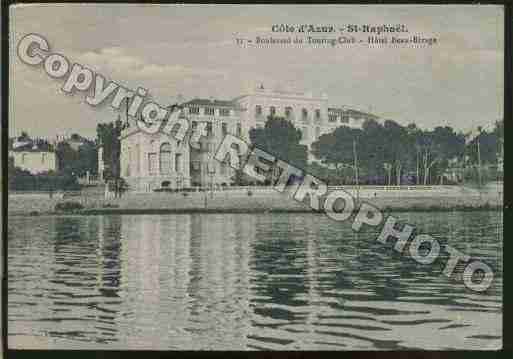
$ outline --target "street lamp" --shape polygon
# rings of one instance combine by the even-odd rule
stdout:
[[[354,162],[355,180],[357,188],[357,202],[359,199],[359,181],[358,166],[357,153],[356,146],[356,142],[357,141],[353,140],[353,150]]]
[[[347,164],[343,163],[339,165],[341,166],[339,167],[344,168],[350,169],[354,171],[354,179],[356,187],[356,192],[357,200],[359,200],[359,176],[359,172],[358,172],[361,168],[356,165],[356,163],[354,164]]]

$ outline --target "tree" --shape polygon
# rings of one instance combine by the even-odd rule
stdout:
[[[115,191],[115,195],[116,197],[121,195],[121,182],[120,163],[121,145],[120,138],[123,127],[123,123],[118,115],[118,119],[114,122],[103,124],[97,124],[97,142],[103,146],[103,158],[106,169],[104,177],[107,181],[110,181]]]
[[[83,139],[83,144],[76,150],[71,147],[68,142],[61,142],[57,145],[56,152],[58,166],[60,173],[77,176],[84,176],[88,171],[91,175],[97,172],[97,151],[95,142]]]
[[[75,174],[75,168],[79,160],[77,151],[76,151],[66,142],[61,142],[57,144],[56,152],[57,162],[57,167],[61,173],[66,174]]]
[[[500,151],[501,142],[504,137],[504,130],[503,121],[496,121],[494,129],[490,131],[480,128],[479,134],[473,139],[470,142],[467,146],[467,153],[473,163],[477,163],[477,144],[479,141],[479,147],[482,164],[497,164],[497,157]]]
[[[433,173],[440,177],[447,167],[450,159],[463,157],[465,139],[464,135],[456,132],[450,127],[437,127],[431,131],[421,130],[414,123],[404,127],[391,120],[386,120],[381,124],[374,120],[368,120],[363,123],[361,130],[344,126],[339,127],[332,132],[321,136],[312,146],[313,154],[325,164],[334,166],[341,176],[341,169],[350,168],[353,160],[353,154],[352,143],[356,140],[358,151],[358,170],[362,174],[363,182],[395,184],[400,185],[406,180],[410,181],[415,176],[418,185],[422,176],[424,184],[428,184]]]
[[[317,141],[312,144],[312,153],[325,164],[333,166],[336,170],[337,176],[342,177],[343,169],[352,168],[354,160],[353,145],[353,141],[356,139],[359,144],[362,143],[357,139],[363,136],[363,131],[345,126],[340,126],[332,132],[328,134],[321,135]],[[366,163],[366,158],[359,156],[361,162]],[[361,149],[358,154],[361,155]]]
[[[303,135],[300,130],[295,128],[293,124],[281,117],[269,116],[264,128],[254,128],[250,130],[249,135],[251,141],[254,146],[273,155],[278,158],[294,166],[302,169],[306,168],[307,162],[307,146],[299,144]]]
[[[79,175],[84,175],[87,171],[91,174],[96,174],[98,167],[98,151],[95,142],[87,140],[84,140],[83,144],[78,148],[78,157],[79,161],[76,171]]]
[[[449,160],[455,158],[462,159],[465,146],[465,136],[461,133],[455,133],[451,127],[447,126],[443,127],[439,126],[430,131],[422,131],[417,138],[417,144],[419,145],[422,157],[423,169],[423,181],[425,186],[430,182],[431,172],[433,168],[437,169],[435,178],[442,175],[447,168]]]
[[[31,139],[27,132],[26,131],[22,131],[21,135],[18,137],[18,141],[20,142],[24,142],[31,141]]]
[[[494,128],[488,130],[478,127],[478,135],[471,139],[466,146],[465,152],[470,162],[470,167],[466,168],[465,178],[471,182],[477,178],[480,185],[483,180],[496,180],[502,176],[499,164],[499,158],[503,158],[504,125],[503,119],[495,122]],[[467,135],[470,137],[471,133]]]
[[[114,179],[120,177],[120,148],[121,150],[120,138],[122,127],[122,123],[119,117],[115,122],[107,123],[101,123],[97,125],[97,143],[103,146],[103,159],[106,168],[106,172],[104,175],[106,179]]]
[[[411,163],[411,152],[404,150],[413,147],[413,143],[412,139],[409,135],[407,128],[402,126],[391,120],[385,120],[383,128],[383,137],[380,138],[387,144],[385,147],[385,156],[390,162],[389,178],[393,168],[395,173],[396,183],[397,185],[401,185],[401,180],[404,168],[408,167]]]

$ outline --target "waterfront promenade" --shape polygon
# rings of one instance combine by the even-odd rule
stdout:
[[[312,211],[307,205],[293,200],[291,193],[280,193],[269,187],[239,187],[222,190],[180,193],[155,192],[151,193],[126,193],[120,198],[105,199],[99,192],[87,192],[77,193],[73,196],[65,196],[53,195],[51,199],[48,193],[13,193],[9,195],[9,214],[13,215],[54,213],[56,204],[64,202],[79,202],[85,209],[78,213],[115,213],[194,212],[308,212]],[[358,198],[386,211],[415,210],[440,210],[486,208],[500,208],[502,204],[502,187],[490,185],[480,190],[459,186],[361,186],[357,189],[351,186],[337,187],[330,187],[330,191],[339,189],[343,189]]]

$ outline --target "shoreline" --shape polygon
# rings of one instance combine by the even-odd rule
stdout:
[[[151,214],[240,213],[323,213],[323,211],[314,211],[308,205],[294,200],[291,192],[280,193],[270,189],[261,189],[248,192],[248,190],[234,190],[214,192],[172,193],[128,193],[119,198],[106,199],[100,196],[86,195],[67,198],[50,198],[46,194],[32,195],[10,195],[8,202],[8,216],[67,215]],[[464,211],[503,211],[502,195],[496,191],[474,192],[468,189],[459,190],[446,192],[408,191],[400,193],[395,191],[383,192],[371,190],[364,191],[357,201],[355,195],[356,209],[364,202],[376,207],[385,212],[441,212]]]
[[[89,215],[151,215],[174,214],[248,214],[301,213],[324,213],[324,211],[316,211],[305,205],[306,204],[299,203],[295,206],[284,204],[280,206],[246,206],[234,205],[232,206],[228,203],[223,206],[210,206],[206,207],[198,206],[180,206],[172,208],[130,207],[94,207],[71,210],[35,210],[23,211],[9,210],[8,216],[39,216],[44,215],[49,216],[72,215],[86,216]],[[400,212],[452,212],[459,211],[463,212],[482,211],[502,211],[504,206],[500,203],[490,203],[489,201],[477,203],[460,203],[456,203],[456,201],[447,201],[436,204],[430,203],[424,199],[409,199],[403,203],[375,203],[378,201],[361,200],[355,206],[354,214],[362,203],[368,203],[378,208],[385,213]]]
[[[321,214],[325,212],[310,210],[272,209],[267,210],[263,209],[228,209],[224,208],[170,209],[109,209],[90,209],[74,211],[32,212],[28,213],[24,212],[17,212],[9,213],[8,217],[25,217],[48,216],[78,216],[111,215],[168,215],[172,214],[176,215],[181,214],[281,214],[285,213],[304,214]],[[397,213],[416,212],[420,213],[445,212],[477,212],[482,211],[495,212],[499,212],[503,210],[502,206],[498,207],[460,207],[448,208],[444,207],[432,208],[385,208],[380,210],[386,213]],[[353,214],[358,212],[353,210]]]

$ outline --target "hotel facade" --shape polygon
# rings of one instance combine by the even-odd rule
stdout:
[[[359,129],[366,119],[379,119],[375,115],[350,109],[329,107],[327,95],[314,96],[310,93],[300,93],[269,90],[261,86],[248,93],[228,101],[212,99],[194,99],[184,104],[180,116],[188,120],[193,131],[200,122],[205,122],[207,135],[202,138],[198,149],[191,147],[187,141],[179,141],[163,133],[149,134],[140,130],[134,125],[130,126],[121,133],[121,154],[120,158],[121,174],[128,184],[131,191],[140,192],[151,192],[160,188],[178,189],[199,186],[230,186],[233,182],[234,170],[226,164],[214,160],[215,152],[226,134],[231,134],[250,142],[249,133],[250,129],[264,127],[266,121],[269,116],[282,117],[292,122],[302,133],[302,143],[310,149],[312,144],[322,135],[330,132],[342,125]],[[308,161],[315,161],[314,157],[309,152]]]

